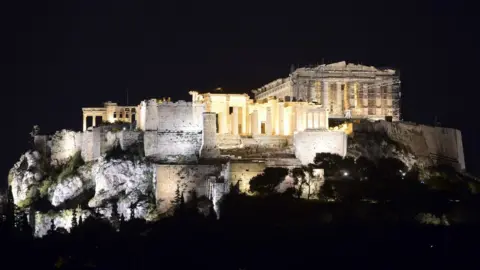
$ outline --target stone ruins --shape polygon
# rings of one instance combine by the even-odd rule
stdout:
[[[83,132],[62,137],[65,146],[52,151],[52,162],[60,162],[74,153],[77,148],[86,162],[100,158],[117,141],[123,149],[139,141],[143,144],[145,155],[154,165],[155,191],[159,209],[166,210],[168,205],[161,203],[173,199],[176,186],[181,182],[187,189],[195,189],[198,195],[220,198],[219,192],[227,192],[230,185],[237,185],[247,193],[249,180],[267,167],[278,167],[293,168],[312,163],[316,153],[328,152],[343,156],[347,155],[347,138],[356,132],[363,134],[369,130],[381,130],[389,136],[397,137],[402,142],[415,134],[419,143],[410,149],[417,155],[449,162],[461,170],[465,169],[460,131],[452,129],[408,125],[400,122],[399,101],[400,97],[398,75],[396,71],[339,62],[310,68],[301,68],[293,71],[287,79],[280,79],[253,91],[256,99],[251,99],[247,94],[205,93],[190,90],[191,102],[153,99],[143,101],[137,106],[119,106],[108,101],[103,108],[83,108]],[[114,133],[96,126],[95,117],[100,117],[103,122],[121,121],[131,123],[132,128]],[[333,127],[328,126],[335,119],[348,120],[351,124]],[[47,140],[38,135],[36,141],[41,142]],[[89,128],[86,120],[93,117]]]

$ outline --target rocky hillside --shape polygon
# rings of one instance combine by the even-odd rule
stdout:
[[[35,218],[35,235],[40,236],[45,234],[49,227],[52,219],[57,227],[63,227],[69,231],[71,225],[72,209],[78,209],[77,216],[85,217],[93,213],[99,213],[109,217],[112,211],[112,206],[116,205],[119,214],[124,216],[127,221],[132,214],[138,218],[151,219],[155,218],[155,202],[153,188],[153,166],[142,157],[130,152],[115,148],[97,160],[84,163],[79,151],[70,157],[66,163],[62,164],[54,163],[46,156],[35,150],[29,151],[22,155],[19,160],[10,171],[9,180],[15,205],[20,209],[28,210],[35,209],[36,213],[30,216]]]

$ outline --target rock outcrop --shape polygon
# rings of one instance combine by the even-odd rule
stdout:
[[[9,172],[9,184],[11,185],[13,198],[16,205],[23,206],[28,206],[30,203],[32,198],[37,195],[40,182],[43,178],[44,174],[42,167],[42,162],[40,154],[36,151],[28,151],[20,157],[20,159]]]

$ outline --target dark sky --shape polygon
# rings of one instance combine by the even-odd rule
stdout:
[[[4,148],[0,173],[6,176],[8,170],[28,146],[28,134],[34,124],[40,125],[42,132],[50,133],[63,128],[80,130],[82,126],[81,106],[98,106],[108,100],[124,103],[126,87],[130,89],[130,102],[136,104],[146,98],[170,96],[174,99],[189,99],[188,89],[208,90],[221,85],[228,92],[243,93],[279,77],[287,76],[291,65],[304,65],[324,62],[343,61],[398,68],[401,72],[403,101],[402,108],[404,120],[431,124],[435,116],[446,126],[462,129],[468,169],[477,173],[480,145],[476,141],[476,109],[479,105],[474,95],[478,89],[479,38],[476,30],[475,7],[464,1],[311,1],[241,2],[225,1],[216,3],[203,1],[185,2],[152,1],[156,5],[146,4],[141,1],[11,1],[0,8],[3,32],[0,66],[4,79],[2,85],[4,129],[2,133]]]

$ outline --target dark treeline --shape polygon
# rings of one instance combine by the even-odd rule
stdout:
[[[52,225],[48,235],[40,239],[34,238],[24,215],[8,200],[0,230],[2,247],[2,269],[212,269],[293,269],[333,267],[342,268],[375,266],[384,269],[412,267],[445,268],[458,267],[475,260],[479,250],[480,237],[477,224],[479,199],[475,187],[466,180],[457,179],[456,173],[448,168],[439,169],[422,183],[415,168],[409,171],[397,160],[385,159],[373,164],[363,160],[354,162],[329,155],[319,155],[312,166],[324,167],[326,178],[324,186],[314,200],[300,199],[295,190],[279,194],[271,188],[286,173],[281,169],[267,171],[253,181],[251,189],[262,192],[256,197],[239,193],[235,186],[220,204],[221,219],[217,218],[211,207],[209,213],[199,213],[196,200],[185,202],[180,198],[176,198],[174,215],[150,223],[134,218],[125,222],[125,217],[115,214],[108,220],[101,216],[91,216],[83,220],[76,217],[71,233]],[[447,221],[440,225],[434,221],[421,223],[416,217],[423,212],[438,217],[444,217]],[[305,176],[296,171],[296,177],[300,183]],[[306,168],[304,174],[308,174],[310,169]]]

